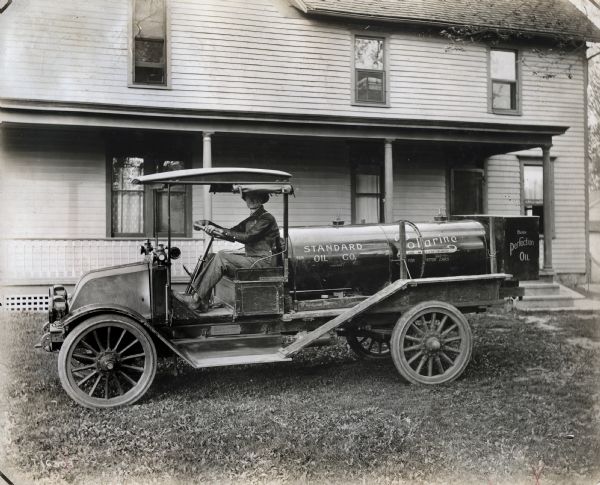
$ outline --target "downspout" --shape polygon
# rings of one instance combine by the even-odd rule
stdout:
[[[589,91],[589,62],[591,58],[587,58],[587,49],[583,51],[583,57],[584,67],[583,71],[584,77],[584,151],[585,154],[584,159],[585,192],[584,196],[585,210],[585,240],[586,253],[585,263],[586,281],[589,291],[589,285],[591,281],[591,261],[590,238],[590,228],[589,205],[590,169],[589,165],[590,161],[589,130]]]

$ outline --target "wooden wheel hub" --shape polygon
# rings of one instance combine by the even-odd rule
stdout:
[[[117,364],[117,355],[113,352],[106,352],[99,357],[97,363],[98,369],[105,372],[109,372],[114,370]]]
[[[434,353],[440,350],[441,346],[441,344],[438,338],[434,337],[429,337],[425,342],[425,347],[428,352],[433,353]]]

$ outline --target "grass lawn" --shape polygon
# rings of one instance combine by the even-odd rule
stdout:
[[[410,386],[401,380],[391,361],[377,363],[360,361],[340,341],[334,347],[306,350],[289,363],[195,370],[180,362],[178,376],[173,375],[170,361],[162,364],[150,392],[139,403],[127,408],[96,412],[78,406],[67,397],[58,380],[55,355],[34,349],[45,315],[0,313],[0,389],[0,469],[17,484],[28,480],[43,483],[419,483],[537,484],[555,483],[594,484],[600,482],[600,316],[560,314],[550,317],[520,317],[512,314],[471,316],[475,340],[472,361],[462,378],[452,384],[435,387]]]

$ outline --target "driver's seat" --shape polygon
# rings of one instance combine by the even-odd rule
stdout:
[[[215,298],[233,309],[234,317],[252,315],[284,314],[284,287],[285,281],[283,257],[284,251],[284,244],[282,239],[278,237],[273,243],[272,255],[261,258],[256,262],[271,259],[272,265],[267,267],[256,267],[236,269],[233,277],[224,276],[217,284],[215,288]]]

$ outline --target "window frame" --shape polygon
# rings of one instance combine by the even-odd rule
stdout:
[[[380,164],[355,163],[352,165],[351,176],[351,224],[372,224],[375,222],[362,223],[356,219],[357,215],[357,198],[362,196],[367,197],[371,197],[376,196],[378,199],[378,221],[375,223],[382,223],[384,214],[384,174],[384,167]],[[377,175],[379,178],[379,192],[364,192],[358,193],[357,190],[357,175],[361,174],[370,175]],[[364,170],[368,167],[369,170]]]
[[[521,116],[522,112],[521,93],[522,89],[521,50],[511,47],[488,47],[487,51],[488,97],[488,112],[501,115],[506,115]],[[515,80],[511,81],[504,79],[497,78],[492,78],[492,51],[510,52],[515,54]],[[493,108],[493,88],[494,82],[515,84],[515,109]]]
[[[363,32],[353,32],[350,50],[352,71],[351,78],[351,105],[356,106],[379,107],[390,107],[389,98],[389,35],[381,33],[367,34]],[[360,69],[356,68],[355,47],[357,38],[363,38],[378,39],[383,41],[383,69],[380,71],[369,69]],[[357,99],[357,70],[364,71],[374,71],[383,73],[383,101],[365,101]]]
[[[135,82],[135,39],[134,35],[135,29],[134,25],[135,21],[135,4],[136,0],[130,0],[128,16],[129,20],[128,44],[129,58],[128,83],[129,88],[172,90],[171,83],[171,57],[170,40],[171,36],[170,7],[170,0],[164,0],[164,20],[165,24],[164,53],[164,70],[165,84],[152,84]]]
[[[106,149],[106,237],[112,239],[152,238],[154,234],[154,208],[157,201],[155,189],[147,185],[143,185],[143,205],[144,225],[142,233],[113,233],[112,227],[113,191],[112,185],[113,169],[113,157],[139,157],[149,161],[163,158],[179,160],[183,162],[185,168],[191,168],[191,160],[187,153],[182,153],[181,156],[165,157],[164,153],[153,153],[151,148],[144,150],[134,146],[130,148],[119,146],[112,149]],[[171,233],[172,237],[183,239],[192,237],[193,202],[191,186],[185,185],[184,197],[185,203],[184,228],[183,233]],[[157,232],[158,237],[166,237],[167,233]],[[146,174],[155,172],[144,172]]]
[[[541,166],[543,175],[544,177],[543,168],[543,158],[535,156],[518,156],[520,167],[520,211],[521,215],[526,215],[525,198],[525,190],[524,183],[525,185],[524,168],[526,166]],[[551,207],[551,213],[553,214],[551,231],[552,235],[552,240],[556,238],[555,210],[554,191],[554,164],[557,156],[551,156],[551,162],[550,167],[551,171],[550,178],[552,184],[551,191],[551,199],[549,203]],[[542,212],[546,201],[542,199]],[[544,237],[543,231],[540,231],[540,238]]]

